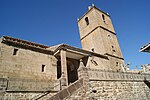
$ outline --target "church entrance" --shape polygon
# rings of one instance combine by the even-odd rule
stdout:
[[[67,59],[67,73],[68,85],[71,83],[76,82],[74,81],[78,80],[78,74],[77,70],[79,66],[79,61],[77,60],[71,59]],[[61,61],[59,61],[61,60],[57,61],[57,79],[61,78],[62,74]]]
[[[73,61],[67,60],[67,67],[68,81],[68,85],[71,83],[76,82],[74,81],[78,80],[78,71],[77,73],[78,65],[78,61],[75,61],[71,60]]]

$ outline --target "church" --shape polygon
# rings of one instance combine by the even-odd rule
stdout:
[[[117,35],[115,31],[109,14],[108,14],[93,5],[88,7],[88,11],[82,16],[78,20],[78,25],[79,29],[82,48],[78,48],[65,44],[60,44],[53,46],[49,46],[7,36],[2,36],[0,39],[0,100],[21,100],[19,99],[28,100],[121,100],[119,99],[128,100],[150,100],[150,73],[134,73],[128,72],[124,63],[124,59],[117,39]]]

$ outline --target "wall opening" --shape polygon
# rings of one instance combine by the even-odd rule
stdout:
[[[41,72],[45,72],[45,65],[42,64],[42,67]]]
[[[105,17],[102,13],[102,17],[104,24],[105,22]]]
[[[90,49],[93,51],[91,52],[94,52],[94,48]]]
[[[61,78],[61,61],[57,61],[57,79]]]
[[[116,52],[114,48],[114,46],[112,46],[112,50],[114,54]]]
[[[120,65],[118,64],[120,63],[116,62],[116,66]]]
[[[17,55],[18,51],[18,49],[14,48],[13,53],[13,55]]]
[[[89,25],[89,20],[87,16],[85,19],[86,25]]]
[[[68,80],[68,84],[75,82],[77,79],[78,81],[78,74],[77,70],[79,65],[78,61],[74,60],[70,60],[72,59],[68,60],[67,61],[67,68]]]

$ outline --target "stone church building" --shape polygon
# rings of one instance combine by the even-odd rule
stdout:
[[[132,73],[127,72],[125,66],[124,61],[112,22],[110,18],[110,15],[102,11],[93,5],[92,4],[84,15],[78,19],[78,25],[79,29],[82,48],[78,48],[64,44],[60,44],[55,46],[48,46],[19,39],[7,36],[2,36],[0,40],[0,100],[121,100],[119,99],[128,100],[150,100],[150,73]]]

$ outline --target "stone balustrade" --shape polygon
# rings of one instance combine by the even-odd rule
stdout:
[[[150,81],[150,74],[146,74],[142,73],[144,74],[140,74],[125,72],[120,72],[108,71],[104,70],[94,69],[87,68],[89,79],[90,80],[97,80],[101,81],[99,80],[104,81],[143,81],[145,80]]]

